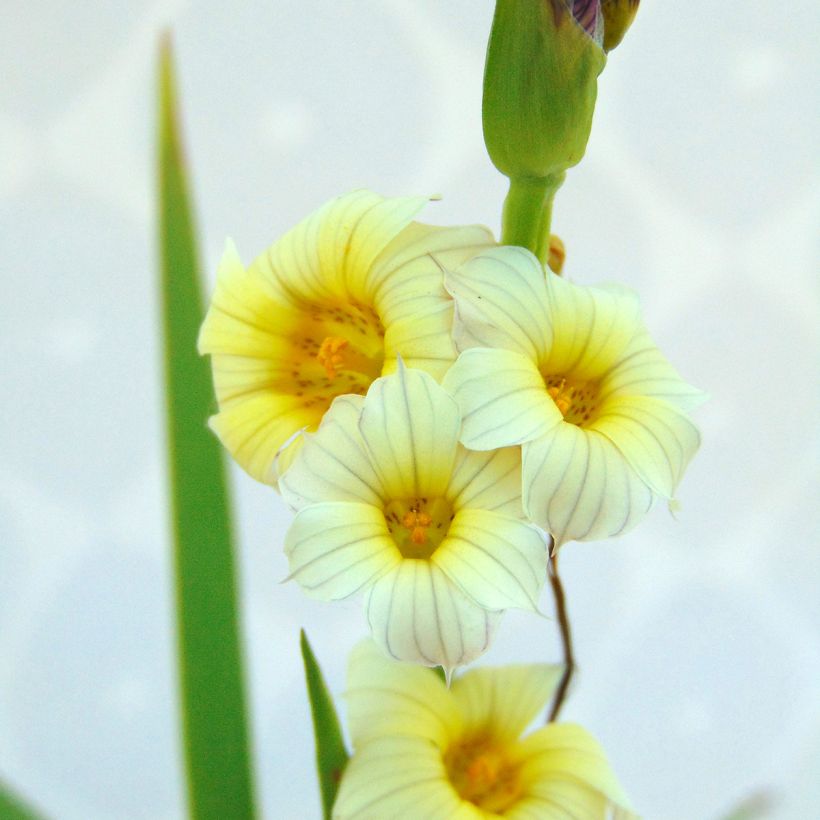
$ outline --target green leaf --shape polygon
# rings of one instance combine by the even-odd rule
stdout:
[[[316,749],[316,759],[322,797],[324,820],[330,820],[333,805],[341,776],[348,759],[348,755],[333,702],[326,687],[320,668],[313,653],[304,630],[300,634],[300,643],[313,720]]]
[[[203,314],[195,240],[177,123],[174,75],[170,43],[166,38],[161,47],[159,73],[159,235],[167,410],[167,432],[173,524],[178,648],[183,734],[190,814],[195,818],[252,818],[255,814],[241,647],[237,609],[235,561],[225,472],[220,446],[205,424],[213,403],[209,366],[197,353],[196,341]]]
[[[10,789],[0,782],[0,817],[3,820],[37,820],[41,816],[28,806],[24,805],[18,796],[12,793]]]

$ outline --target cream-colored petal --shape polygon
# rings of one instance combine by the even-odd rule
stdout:
[[[523,517],[521,498],[521,451],[517,446],[486,451],[469,450],[459,444],[455,464],[446,495],[455,510],[466,509],[477,509],[490,510],[519,518]]]
[[[549,319],[552,330],[552,340],[539,364],[544,373],[563,376],[578,381],[601,379],[618,360],[640,327],[639,303],[633,292],[617,286],[594,287],[575,285],[558,276],[552,275],[547,278],[547,288],[550,305]]]
[[[522,779],[526,784],[526,795],[555,800],[560,805],[593,806],[597,795],[611,805],[627,812],[631,811],[630,803],[611,767],[604,750],[595,738],[579,725],[568,724],[550,724],[532,733],[522,741],[516,752],[522,762]],[[595,815],[573,814],[578,820]]]
[[[498,347],[518,352],[535,361],[545,356],[551,340],[545,273],[537,259],[528,251],[520,247],[506,246],[484,252],[469,261],[456,271],[446,273],[445,285],[456,304],[454,336],[459,351],[474,347]]]
[[[523,498],[525,512],[531,520],[551,533],[557,546],[569,540],[597,540],[621,534],[636,524],[652,506],[653,494],[624,458],[620,451],[602,434],[562,422],[545,436],[523,446]]]
[[[275,465],[280,449],[288,443],[294,433],[305,427],[318,423],[316,413],[305,409],[299,398],[272,393],[257,392],[245,398],[234,400],[208,421],[211,427],[239,465],[255,479],[275,486],[277,475]]]
[[[367,294],[372,295],[373,302],[386,326],[414,314],[432,300],[451,302],[443,286],[443,271],[453,269],[482,250],[495,243],[489,229],[479,226],[438,227],[412,222],[387,246],[372,266],[363,287]]]
[[[671,498],[690,460],[700,445],[700,435],[698,429],[682,412],[666,401],[647,397],[622,396],[612,398],[603,404],[598,417],[590,428],[605,436],[616,446],[632,467],[654,492],[666,498]]]
[[[463,718],[465,735],[487,731],[491,737],[501,743],[508,743],[518,739],[549,701],[561,675],[562,666],[543,664],[472,668],[452,683],[451,691]]]
[[[370,585],[400,563],[401,556],[389,533],[381,509],[359,503],[327,502],[306,506],[296,516],[285,536],[285,549],[291,573],[290,578],[297,581],[308,595],[325,600],[345,598]]]
[[[379,507],[384,503],[384,494],[358,429],[358,424],[364,400],[361,396],[345,395],[336,398],[322,420],[318,431],[314,434],[305,434],[301,452],[280,482],[280,490],[286,502],[296,509],[322,501],[340,501],[359,502]]]
[[[706,399],[706,394],[685,382],[657,347],[646,330],[641,330],[634,337],[623,353],[616,365],[601,382],[599,393],[599,400],[604,401],[611,397],[622,396],[649,396],[666,401],[685,412],[691,411]]]
[[[446,779],[446,773],[439,749],[423,737],[398,736],[394,737],[380,737],[369,741],[357,750],[345,769],[333,810],[333,820],[402,820],[413,817],[429,820],[478,820],[483,816],[474,806],[464,810],[464,805]]]
[[[476,658],[488,648],[499,615],[478,606],[455,586],[435,564],[424,560],[406,559],[372,586],[366,601],[366,612],[374,640],[394,659],[431,666],[440,665],[449,671]]]
[[[449,579],[482,608],[497,610],[513,607],[537,611],[538,599],[546,577],[547,552],[544,534],[536,528],[516,518],[485,510],[465,509],[457,513],[444,540],[431,557],[431,562],[443,570]]]
[[[353,743],[357,748],[365,741],[379,735],[411,735],[428,739],[443,749],[461,730],[461,717],[452,700],[452,696],[441,679],[433,670],[423,666],[400,663],[390,658],[371,640],[359,642],[350,655],[345,698],[347,705],[348,726]]]
[[[383,371],[385,375],[394,372],[397,368],[397,358],[400,357],[408,368],[421,369],[433,376],[437,381],[441,380],[457,356],[451,333],[452,321],[452,303],[448,300],[435,300],[427,299],[425,305],[419,305],[417,312],[386,326],[384,341],[385,362]]]
[[[455,402],[427,373],[400,366],[395,374],[375,380],[367,393],[359,425],[372,462],[388,497],[392,499],[407,499],[443,496],[452,471],[460,427],[460,416]]]
[[[561,421],[562,416],[547,393],[544,381],[534,362],[522,354],[502,349],[473,348],[462,353],[443,379],[443,387],[454,396],[461,411],[463,426],[461,440],[466,447],[478,450],[486,450],[523,443],[541,436]]]

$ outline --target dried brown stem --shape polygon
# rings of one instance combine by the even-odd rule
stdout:
[[[556,613],[559,625],[563,651],[564,670],[554,695],[547,722],[553,722],[557,719],[568,691],[575,667],[571,631],[567,611],[565,593],[558,573],[557,554],[551,554],[548,563],[548,574],[553,593],[555,599]]]

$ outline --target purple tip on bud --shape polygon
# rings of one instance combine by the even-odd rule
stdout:
[[[592,38],[600,44],[603,38],[603,24],[600,0],[570,0],[569,4],[574,18],[577,22],[587,33]]]

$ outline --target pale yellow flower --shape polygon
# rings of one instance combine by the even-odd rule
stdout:
[[[400,365],[397,373],[374,381],[365,397],[347,396],[336,399],[315,434],[306,434],[303,447],[280,483],[281,494],[299,511],[284,540],[292,576],[311,596],[336,600],[366,591],[366,613],[373,637],[396,659],[451,668],[469,662],[487,648],[501,610],[512,607],[535,610],[546,572],[545,534],[521,518],[520,453],[516,447],[484,452],[468,451],[458,443],[462,422],[455,402],[427,373]]]
[[[534,256],[522,248],[504,247],[482,253],[446,277],[446,286],[456,301],[455,340],[462,353],[445,378],[444,385],[455,397],[464,415],[462,443],[475,450],[522,444],[522,493],[526,515],[553,535],[557,545],[569,540],[599,539],[625,532],[647,512],[656,497],[671,498],[701,438],[686,413],[703,399],[703,394],[686,384],[654,345],[640,318],[638,300],[632,292],[618,286],[580,287],[544,271]]]
[[[599,820],[635,817],[599,743],[580,725],[551,723],[521,737],[550,698],[561,669],[542,664],[472,669],[456,679],[449,690],[433,670],[397,663],[384,657],[370,641],[355,647],[349,665],[347,698],[349,725],[355,751],[344,772],[333,811],[333,820],[479,820],[502,817],[511,820]]]
[[[237,462],[256,479],[276,485],[278,474],[294,456],[298,441],[284,457],[276,457],[300,429],[315,429],[334,398],[343,394],[363,394],[374,379],[395,369],[397,353],[411,366],[422,368],[439,380],[456,355],[451,338],[452,304],[443,287],[440,265],[457,265],[494,241],[485,227],[441,228],[410,222],[428,200],[422,197],[385,199],[369,191],[357,191],[327,203],[275,243],[246,269],[230,243],[221,262],[215,294],[200,334],[199,351],[211,354],[219,411],[210,424]]]

